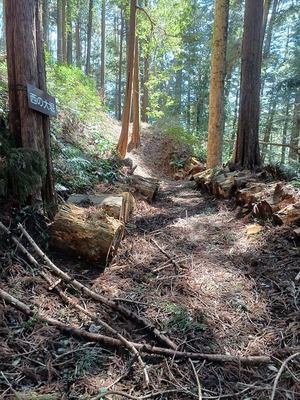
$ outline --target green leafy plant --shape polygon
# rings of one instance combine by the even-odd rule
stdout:
[[[116,180],[118,163],[113,158],[109,159],[95,157],[95,155],[85,154],[82,149],[71,144],[65,144],[60,142],[56,145],[53,158],[55,175],[57,183],[61,184],[72,190],[81,191],[91,188],[94,185],[100,182],[112,183]]]
[[[205,314],[199,310],[197,310],[192,317],[187,307],[182,305],[178,305],[174,303],[168,302],[164,304],[164,308],[169,314],[169,319],[165,322],[165,326],[170,329],[174,329],[178,331],[185,332],[189,331],[192,332],[200,331],[204,330],[206,326],[205,326],[204,322],[205,318]]]

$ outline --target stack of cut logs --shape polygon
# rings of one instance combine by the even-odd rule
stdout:
[[[137,175],[127,176],[126,184],[124,183],[116,188],[116,192],[109,194],[96,194],[90,195],[74,194],[70,196],[65,204],[61,207],[54,220],[51,227],[51,243],[53,247],[76,256],[80,259],[87,262],[104,266],[108,265],[118,248],[123,237],[125,225],[135,207],[135,196],[151,202],[154,198],[158,190],[158,183],[155,179],[145,178]]]
[[[234,197],[237,205],[242,213],[246,214],[250,212],[256,217],[261,220],[271,219],[276,225],[289,224],[300,225],[300,190],[285,182],[274,181],[270,175],[265,171],[258,173],[254,173],[245,170],[241,171],[232,171],[209,169],[192,176],[198,188],[202,188],[218,197],[227,199]],[[296,228],[295,232],[300,234],[300,228]]]

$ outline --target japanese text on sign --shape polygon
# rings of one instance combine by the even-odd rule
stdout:
[[[47,115],[55,117],[57,115],[56,110],[55,98],[51,96],[37,88],[29,84],[27,84],[27,89],[29,105],[30,108],[40,112]]]

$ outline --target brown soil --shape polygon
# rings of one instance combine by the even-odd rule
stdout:
[[[29,318],[1,300],[0,321],[0,387],[1,399],[17,399],[20,392],[29,393],[27,399],[35,399],[34,394],[56,394],[55,399],[187,399],[300,399],[300,284],[294,280],[300,269],[300,249],[290,226],[275,227],[266,222],[260,234],[247,236],[245,221],[238,219],[234,203],[229,200],[221,200],[195,190],[193,182],[172,180],[169,161],[170,149],[167,142],[148,133],[144,135],[142,149],[128,154],[138,166],[136,173],[159,178],[161,182],[158,196],[152,204],[137,201],[137,209],[126,227],[126,235],[116,256],[108,268],[103,271],[51,252],[42,237],[45,233],[45,225],[39,217],[28,215],[25,209],[17,216],[60,268],[101,294],[113,299],[150,321],[162,332],[173,340],[181,351],[197,353],[242,356],[271,356],[270,362],[262,365],[252,365],[236,362],[214,362],[201,359],[192,361],[157,355],[140,354],[147,367],[150,383],[146,387],[142,370],[136,359],[124,348],[107,347],[100,343],[77,339],[33,318]],[[48,290],[48,284],[40,277],[38,272],[5,236],[1,234],[1,288],[50,317],[69,323],[78,323],[82,329],[109,335],[106,330],[64,303],[56,292]],[[94,312],[129,340],[164,347],[152,335],[116,313],[69,288],[68,293],[77,299],[78,303]],[[11,216],[3,215],[2,222],[9,224]]]

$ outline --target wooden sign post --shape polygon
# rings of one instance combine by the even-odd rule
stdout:
[[[39,89],[29,84],[27,84],[27,90],[29,106],[30,108],[47,115],[51,117],[56,117],[57,115],[55,98],[46,93]]]

